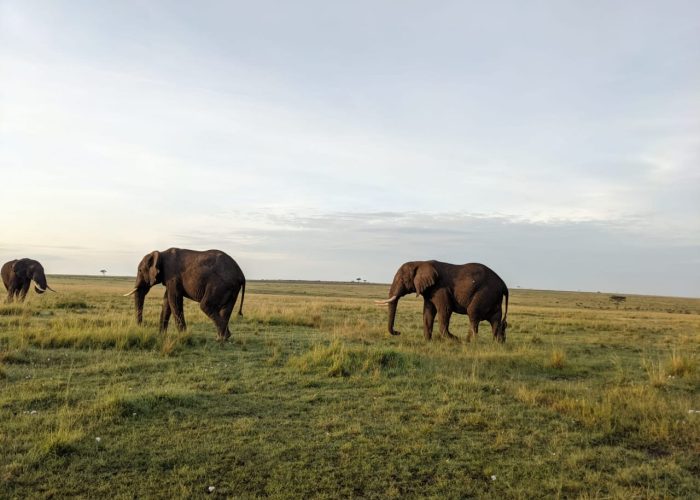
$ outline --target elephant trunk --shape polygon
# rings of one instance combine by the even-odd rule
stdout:
[[[143,308],[146,294],[147,294],[149,288],[138,288],[134,294],[134,298],[136,311],[136,320],[138,325],[141,325],[143,320]]]
[[[392,283],[389,293],[390,297],[387,302],[388,306],[388,330],[391,335],[400,335],[400,332],[394,329],[395,320],[399,299],[407,293],[405,287],[402,282],[399,274],[397,274]]]
[[[400,332],[394,329],[394,325],[397,308],[399,298],[394,298],[396,299],[388,304],[388,330],[391,335],[400,335]]]
[[[31,277],[34,282],[34,288],[37,293],[41,294],[45,292],[48,288],[47,280],[43,272],[37,272]]]

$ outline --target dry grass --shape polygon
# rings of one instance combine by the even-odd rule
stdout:
[[[132,279],[50,278],[59,295],[31,296],[25,305],[0,305],[0,475],[7,497],[89,496],[194,497],[206,495],[209,484],[223,497],[614,497],[693,497],[700,489],[700,415],[689,410],[700,410],[700,300],[629,296],[617,311],[606,295],[513,290],[510,299],[508,343],[500,345],[486,335],[468,344],[466,317],[454,316],[451,329],[462,341],[422,340],[421,301],[410,297],[401,301],[396,322],[403,335],[391,338],[386,332],[386,310],[374,307],[371,299],[386,297],[386,285],[250,282],[243,317],[231,319],[232,341],[217,343],[214,327],[193,302],[186,303],[189,332],[157,333],[160,293],[147,297],[143,328],[134,324],[133,302],[119,295],[130,290]]]

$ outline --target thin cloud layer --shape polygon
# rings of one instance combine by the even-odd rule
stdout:
[[[693,273],[700,236],[700,9],[694,2],[637,2],[632,7],[540,2],[524,8],[520,2],[419,4],[355,3],[349,6],[310,1],[288,5],[257,3],[122,2],[108,7],[91,2],[39,4],[6,0],[0,3],[0,164],[4,189],[0,258],[40,254],[49,271],[71,273],[130,273],[143,252],[170,246],[224,247],[246,264],[252,278],[350,279],[346,274],[386,281],[401,261],[420,258],[484,261],[522,286],[700,295],[700,284]]]

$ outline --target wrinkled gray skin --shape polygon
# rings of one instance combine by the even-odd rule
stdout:
[[[187,298],[199,302],[201,310],[215,323],[219,340],[227,340],[231,335],[228,325],[238,294],[242,289],[241,301],[238,315],[242,315],[246,279],[238,264],[227,254],[218,250],[196,251],[184,249],[172,248],[161,252],[155,250],[143,257],[138,267],[135,288],[128,295],[134,294],[137,322],[141,325],[145,297],[151,287],[157,284],[162,284],[166,287],[160,319],[160,332],[166,332],[171,314],[175,317],[178,330],[185,331],[186,325],[183,308],[183,299]]]
[[[11,303],[16,297],[20,302],[24,301],[33,280],[35,284],[35,291],[40,294],[49,289],[43,267],[38,261],[26,258],[22,258],[5,263],[0,271],[3,283],[7,291],[7,302]]]
[[[466,340],[477,337],[479,321],[490,321],[494,338],[500,342],[505,342],[506,338],[508,298],[508,289],[502,279],[485,265],[475,263],[456,265],[432,260],[407,262],[400,267],[395,276],[389,291],[389,300],[377,302],[388,306],[388,330],[391,335],[401,334],[393,328],[399,299],[409,293],[415,293],[423,296],[424,304],[423,312],[424,326],[424,336],[429,341],[432,337],[433,326],[436,314],[440,321],[440,332],[446,338],[457,339],[449,331],[449,324],[452,313],[467,314],[470,320],[470,331]],[[501,305],[505,296],[505,313],[501,319],[502,312]]]

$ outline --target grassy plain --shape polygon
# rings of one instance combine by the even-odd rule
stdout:
[[[213,325],[191,301],[185,305],[190,331],[159,336],[156,325],[163,291],[155,288],[147,298],[144,327],[135,326],[132,300],[119,296],[131,288],[132,280],[115,278],[49,277],[58,294],[31,295],[24,305],[0,305],[0,497],[17,498],[58,496],[109,497],[402,497],[406,496],[527,498],[544,497],[623,498],[699,497],[700,491],[700,299],[630,296],[618,309],[605,294],[512,290],[507,344],[494,344],[485,323],[477,343],[422,340],[420,299],[402,299],[397,320],[400,338],[386,334],[386,310],[375,307],[370,299],[386,297],[387,285],[266,282],[249,282],[243,317],[231,321],[232,341],[218,344]],[[456,316],[451,329],[465,341],[467,329],[465,317]]]

